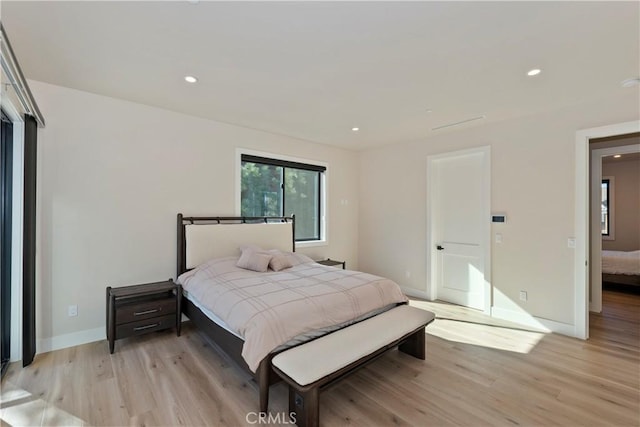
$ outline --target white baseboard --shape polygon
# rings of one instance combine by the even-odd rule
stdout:
[[[106,331],[104,326],[100,328],[90,329],[72,333],[60,335],[48,338],[40,339],[37,342],[37,349],[36,353],[43,353],[88,343],[106,339]]]
[[[493,306],[491,310],[492,317],[514,322],[542,330],[546,332],[553,332],[574,337],[575,337],[575,329],[574,325],[537,317],[528,314]]]
[[[501,319],[511,321],[550,332],[554,332],[570,336],[575,336],[575,329],[573,325],[533,316],[528,314],[505,309],[498,307],[492,307],[492,316]],[[39,339],[37,343],[37,353],[42,353],[75,346],[106,339],[106,332],[104,327],[103,327],[65,334],[43,339]],[[426,292],[411,288],[401,287],[402,291],[409,296],[416,297],[428,300]]]
[[[430,300],[428,297],[426,292],[412,288],[402,287],[401,285],[401,289],[405,295],[412,297],[414,297],[421,298],[426,300]]]
[[[72,333],[55,336],[50,338],[38,339],[36,345],[38,354],[89,343],[106,339],[106,331],[104,326],[99,328],[91,329]],[[182,313],[182,322],[186,321],[189,319]]]
[[[525,313],[493,306],[491,310],[491,316],[497,318],[517,323],[537,329],[546,332],[553,332],[574,337],[576,337],[576,333],[574,325],[555,321],[538,317]],[[430,301],[425,291],[418,290],[413,288],[401,287],[402,291],[408,296],[421,298]]]

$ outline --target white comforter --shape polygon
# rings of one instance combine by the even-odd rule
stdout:
[[[640,250],[632,251],[629,252],[602,250],[602,273],[611,274],[640,275]]]
[[[192,297],[221,319],[235,332],[245,339],[242,354],[250,369],[254,372],[262,359],[275,349],[299,336],[309,332],[355,321],[368,313],[398,303],[408,301],[397,284],[391,280],[365,273],[334,268],[320,265],[303,255],[294,253],[289,255],[294,266],[279,272],[260,273],[236,267],[237,257],[231,257],[214,259],[180,276],[177,280]]]

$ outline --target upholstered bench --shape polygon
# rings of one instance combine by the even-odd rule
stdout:
[[[383,313],[288,350],[273,356],[272,363],[273,369],[289,386],[289,411],[295,413],[296,422],[299,427],[313,427],[319,425],[319,392],[321,388],[330,384],[377,358],[388,350],[398,346],[401,351],[423,360],[425,359],[425,327],[435,319],[434,313],[406,305],[401,305]]]

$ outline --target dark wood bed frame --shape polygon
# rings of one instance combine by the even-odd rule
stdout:
[[[602,273],[602,283],[609,283],[617,285],[640,286],[640,275],[634,275],[614,274]]]
[[[268,409],[269,386],[282,380],[273,370],[271,364],[272,354],[263,359],[255,373],[250,370],[241,354],[244,341],[217,324],[210,319],[188,299],[182,297],[182,312],[202,331],[210,338],[233,360],[242,368],[254,376],[259,388],[260,411],[266,413]],[[177,277],[188,270],[186,262],[186,248],[185,225],[190,224],[242,224],[278,222],[291,222],[293,228],[292,251],[295,251],[295,217],[186,217],[179,213],[177,217]]]

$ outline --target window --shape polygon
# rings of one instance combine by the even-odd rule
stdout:
[[[601,184],[601,233],[604,240],[614,240],[614,177],[603,177]]]
[[[6,371],[11,354],[10,348],[11,340],[11,279],[12,275],[11,268],[12,255],[11,251],[12,243],[12,227],[13,169],[13,124],[3,111],[0,111],[1,128],[0,137],[0,263],[0,308],[1,370],[2,376]]]
[[[241,159],[241,216],[284,216],[295,215],[296,228],[295,233],[296,241],[316,241],[323,240],[323,184],[326,167],[323,166],[242,154]]]
[[[607,179],[603,179],[601,186],[601,231],[602,235],[607,236],[609,235],[609,195],[610,181]]]

